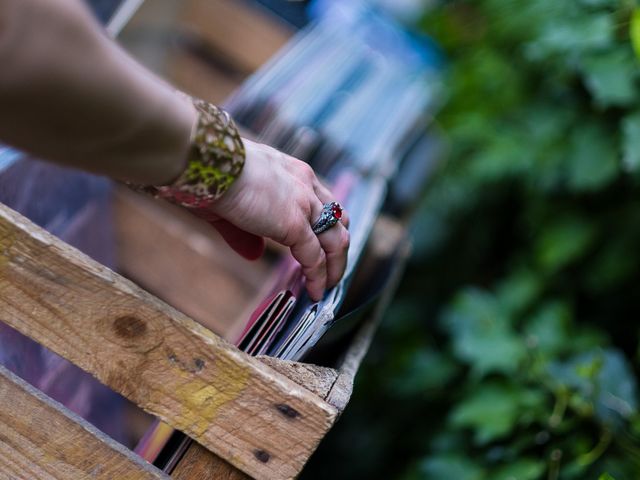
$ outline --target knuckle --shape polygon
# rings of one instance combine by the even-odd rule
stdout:
[[[326,258],[325,253],[321,251],[318,258],[310,265],[304,269],[306,274],[312,275],[315,279],[322,280],[326,279]]]
[[[300,162],[300,170],[302,174],[303,179],[307,181],[311,181],[315,180],[315,173],[312,167],[308,164],[304,162]]]
[[[305,224],[309,222],[312,214],[312,207],[310,199],[310,195],[306,192],[306,188],[302,187],[301,190],[305,191],[305,193],[300,193],[296,199],[295,203],[301,214],[301,215],[305,220]]]
[[[291,246],[297,244],[305,236],[306,223],[299,220],[293,220],[288,226],[285,230],[285,234],[282,242],[284,245]]]
[[[320,250],[319,255],[316,261],[313,266],[313,269],[322,272],[326,271],[327,260],[325,252],[322,250]]]
[[[300,206],[303,217],[308,220],[311,216],[312,214],[312,210],[311,205],[309,201],[304,201]]]

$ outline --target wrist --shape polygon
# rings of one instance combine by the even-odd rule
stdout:
[[[180,162],[167,165],[163,171],[166,180],[135,188],[188,208],[208,208],[226,192],[240,175],[245,161],[245,151],[243,142],[233,121],[227,113],[215,106],[199,99],[192,99],[183,94],[178,94],[180,98],[190,105],[189,111],[192,116],[184,116],[186,121],[182,127],[189,131],[187,146],[181,149]]]
[[[190,98],[185,95],[177,95],[178,100],[172,108],[173,127],[175,132],[176,141],[174,150],[163,156],[164,162],[158,164],[157,174],[155,178],[147,183],[154,185],[169,185],[177,180],[187,167],[190,152],[194,135],[198,122],[199,114]]]

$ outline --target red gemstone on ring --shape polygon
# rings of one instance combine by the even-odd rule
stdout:
[[[334,203],[332,206],[332,214],[337,220],[341,219],[342,215],[342,207],[341,209],[340,205]]]

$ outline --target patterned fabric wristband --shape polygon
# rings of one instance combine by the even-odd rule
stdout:
[[[192,99],[194,105],[199,114],[197,125],[193,134],[186,167],[182,174],[169,185],[157,186],[132,186],[136,190],[145,192],[157,197],[166,199],[181,206],[198,209],[206,208],[225,193],[241,173],[245,160],[245,149],[236,126],[228,113],[214,105],[199,99]]]

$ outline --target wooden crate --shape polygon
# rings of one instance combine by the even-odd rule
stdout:
[[[100,265],[5,206],[0,206],[0,306],[2,321],[97,377],[101,382],[198,442],[191,447],[172,475],[176,478],[225,478],[211,472],[224,472],[230,478],[243,478],[242,471],[254,478],[294,478],[347,404],[358,367],[366,351],[380,315],[394,290],[388,287],[370,319],[363,323],[335,369],[263,357],[251,358],[208,329],[124,277]],[[58,404],[35,391],[4,369],[0,369],[0,396],[3,406],[0,416],[0,476],[38,478],[165,478],[162,474]],[[119,238],[126,259],[151,239],[167,238],[160,246],[166,253],[189,244],[189,235],[202,235],[183,218],[161,217],[149,201],[126,192],[118,194],[116,207]],[[382,218],[377,225],[368,256],[385,255],[398,248],[407,249],[402,227]],[[159,271],[177,268],[149,257],[132,263],[126,273],[147,282],[151,265],[158,265]],[[220,286],[237,274],[234,262],[224,263],[222,257],[231,258],[219,249],[213,284]],[[210,251],[201,247],[182,252],[178,270],[209,259]],[[229,331],[226,317],[220,323],[214,307],[208,306],[206,318],[212,328]],[[136,220],[146,228],[137,230],[126,227]],[[235,299],[247,294],[237,290]]]

